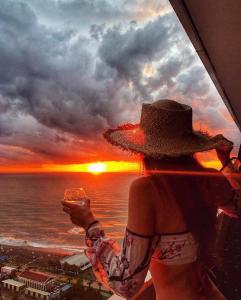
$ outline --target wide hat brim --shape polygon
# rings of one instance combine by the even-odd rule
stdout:
[[[125,124],[113,129],[109,129],[103,134],[107,141],[116,146],[120,146],[123,150],[127,150],[136,153],[140,153],[147,156],[155,158],[170,157],[175,157],[183,155],[189,155],[193,154],[197,152],[201,152],[219,148],[223,146],[232,147],[233,143],[224,138],[221,134],[212,137],[208,134],[203,132],[197,131],[193,131],[188,134],[184,136],[176,137],[168,137],[159,136],[155,135],[145,134],[143,129],[140,126],[140,124]]]

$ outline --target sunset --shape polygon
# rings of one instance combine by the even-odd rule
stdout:
[[[97,175],[104,173],[121,172],[134,173],[141,174],[142,163],[139,161],[130,162],[126,161],[105,161],[101,162],[97,162],[78,164],[61,164],[63,165],[55,164],[44,164],[40,166],[24,166],[20,165],[18,166],[0,167],[0,173],[49,173],[53,172],[53,173],[57,172],[66,173],[70,172],[77,173],[83,173],[81,172],[88,173]],[[203,158],[201,153],[198,156],[200,163],[204,166],[209,168],[220,169],[221,165],[220,161],[216,160],[214,155],[209,154],[208,156],[209,160],[202,160],[207,159],[207,155]]]
[[[240,85],[238,81],[240,53],[234,37],[239,18],[237,0],[231,6],[228,0],[211,1],[156,0],[5,0],[1,2],[0,17],[0,282],[0,300],[52,299],[69,300],[167,299],[174,300],[221,299],[229,288],[223,286],[237,281],[227,274],[237,264],[224,261],[225,272],[218,270],[213,257],[225,256],[235,250],[240,261],[240,237],[230,239],[241,230],[240,219],[241,215],[240,158]],[[153,297],[145,297],[147,288]],[[209,275],[214,272],[215,282]],[[212,290],[212,295],[204,294]]]
[[[46,170],[48,172],[54,172],[58,171],[63,172],[85,172],[95,174],[99,174],[107,172],[137,172],[140,170],[140,166],[138,162],[113,161],[104,161],[102,162],[97,162],[81,164],[63,165],[46,165],[42,167],[42,170]]]
[[[0,95],[0,172],[14,169],[26,172],[30,172],[45,165],[57,166],[88,163],[102,161],[132,161],[136,159],[106,143],[101,134],[108,128],[114,128],[120,124],[138,122],[142,103],[160,99],[171,98],[193,106],[194,124],[197,129],[206,130],[213,135],[220,133],[228,137],[238,146],[239,132],[234,122],[177,18],[168,1],[142,1],[142,5],[128,4],[123,8],[120,0],[114,6],[108,2],[106,14],[110,17],[105,18],[100,4],[96,4],[93,12],[87,2],[85,7],[75,6],[74,1],[57,1],[48,0],[46,6],[40,1],[6,0],[2,6],[0,35],[5,37],[5,27],[11,36],[12,46],[3,38],[0,48],[0,57],[2,72]],[[114,24],[122,24],[122,29]]]

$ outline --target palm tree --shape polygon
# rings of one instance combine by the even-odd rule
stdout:
[[[97,282],[99,289],[98,290],[100,294],[101,290],[102,285],[98,280]]]
[[[90,288],[91,284],[92,286],[93,280],[91,279],[89,279],[87,283],[88,284],[88,288]]]

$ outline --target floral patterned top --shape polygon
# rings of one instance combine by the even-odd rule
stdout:
[[[95,221],[87,230],[86,241],[87,248],[85,252],[91,263],[97,280],[104,284],[109,289],[121,296],[127,298],[131,297],[136,294],[143,284],[148,271],[149,266],[151,259],[160,260],[165,264],[184,264],[192,262],[197,259],[198,245],[190,232],[183,232],[175,234],[158,234],[154,236],[146,236],[135,233],[126,228],[122,249],[120,248],[119,244],[105,236],[103,231],[99,222]]]

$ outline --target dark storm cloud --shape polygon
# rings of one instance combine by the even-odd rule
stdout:
[[[121,101],[129,103],[133,100],[127,93],[128,87],[127,83],[129,79],[133,81],[138,94],[148,96],[141,82],[141,69],[144,63],[157,58],[158,53],[164,52],[162,45],[164,40],[169,44],[169,36],[175,29],[169,16],[157,19],[157,21],[149,23],[142,29],[135,31],[131,29],[122,35],[120,28],[115,27],[104,35],[99,48],[100,58],[96,66],[95,52],[91,50],[97,43],[81,36],[78,31],[64,31],[48,30],[37,22],[36,16],[29,6],[21,2],[10,2],[4,4],[1,11],[1,34],[2,40],[0,51],[2,76],[1,81],[1,91],[4,98],[9,99],[16,105],[17,109],[31,115],[46,126],[55,128],[82,136],[89,136],[102,132],[104,128],[113,125],[118,117],[114,114],[120,114],[129,108],[122,105],[120,111],[115,111],[116,105]]]
[[[181,53],[177,53],[169,55],[168,49],[165,50],[167,54],[163,56],[159,66],[157,70],[157,75],[148,79],[148,85],[152,91],[157,91],[161,89],[165,89],[173,92],[175,88],[180,94],[181,88],[182,83],[177,80],[178,76],[182,77],[184,72],[186,71],[186,76],[188,76],[192,79],[191,73],[193,72],[192,67],[195,66],[195,57],[194,53],[190,50],[190,44],[185,46],[183,42]],[[202,68],[201,77],[196,81],[200,81],[203,77],[204,70]],[[174,44],[178,43],[175,39]],[[187,85],[190,83],[186,80]],[[167,47],[170,49],[168,44]],[[186,92],[188,90],[186,87]],[[180,33],[177,34],[180,35]],[[185,87],[185,85],[182,86]],[[195,82],[194,85],[195,87]]]
[[[44,8],[43,1],[33,1],[9,0],[1,3],[0,22],[0,143],[7,145],[15,145],[44,157],[57,158],[64,157],[69,160],[72,152],[78,157],[98,157],[98,150],[94,147],[101,141],[100,136],[105,129],[130,120],[137,121],[142,102],[159,98],[182,98],[191,105],[193,99],[199,99],[203,107],[210,104],[210,88],[205,71],[196,57],[174,14],[167,14],[156,18],[140,27],[134,22],[127,27],[119,25],[109,26],[97,23],[89,27],[88,35],[84,35],[78,27],[68,26],[59,28],[46,26],[38,18],[40,13],[48,15],[48,4],[51,12],[54,4],[66,20],[71,16],[82,15],[92,8],[97,16],[102,16],[104,20],[108,14],[120,14],[118,7],[124,1],[119,1],[117,6],[108,1],[61,1],[55,2],[47,1]],[[210,109],[208,115],[215,118],[215,128],[222,125],[220,115],[216,115]],[[150,65],[154,68],[153,74],[147,76],[143,73],[144,67]],[[132,8],[136,5],[138,1],[133,1]],[[219,98],[213,96],[213,103]],[[154,6],[155,1],[149,1]],[[196,113],[204,114],[201,110]]]
[[[147,99],[151,95],[141,82],[142,76],[142,72],[144,64],[159,60],[164,56],[168,55],[168,51],[177,37],[178,31],[178,27],[172,15],[166,15],[148,23],[144,28],[134,29],[132,28],[122,34],[121,29],[117,26],[107,32],[103,39],[99,52],[100,54],[100,58],[108,65],[116,70],[117,70],[119,76],[125,78],[128,82],[130,79],[141,94],[143,98]]]
[[[0,54],[1,80],[2,106],[6,106],[10,98],[11,104],[16,103],[18,111],[22,111],[33,116],[41,123],[50,127],[54,127],[80,134],[89,134],[106,125],[105,116],[98,114],[99,89],[96,90],[96,85],[93,77],[94,59],[92,53],[88,50],[89,42],[86,38],[79,36],[78,32],[69,31],[63,32],[51,31],[47,31],[45,27],[38,24],[33,12],[26,4],[18,2],[5,2],[1,9],[1,30],[0,34],[1,38]],[[72,45],[71,39],[75,39]]]
[[[106,25],[104,24],[99,25],[95,24],[92,24],[90,27],[90,36],[98,41],[99,40],[103,37],[105,33]]]

